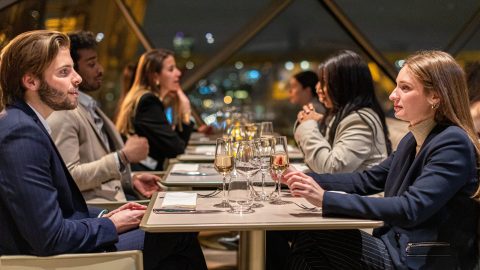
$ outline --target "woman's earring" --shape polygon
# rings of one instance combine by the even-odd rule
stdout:
[[[434,110],[438,109],[439,105],[438,103],[433,103],[431,106],[432,109]]]
[[[155,82],[155,86],[158,87],[160,86],[160,84],[159,80],[156,80]]]

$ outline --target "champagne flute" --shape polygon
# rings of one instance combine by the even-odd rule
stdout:
[[[222,191],[222,202],[214,205],[214,207],[222,208],[226,208],[230,207],[227,200],[226,195],[226,178],[227,174],[231,172],[234,166],[233,161],[234,163],[232,152],[232,145],[230,139],[218,138],[216,141],[216,146],[215,155],[214,166],[217,172],[223,174]]]
[[[286,170],[289,166],[288,150],[287,145],[287,140],[285,136],[281,136],[273,138],[273,143],[270,160],[271,169],[275,173],[275,177],[277,182],[277,197],[270,203],[278,205],[291,203],[290,201],[286,201],[282,200],[281,195],[281,179],[282,175]]]

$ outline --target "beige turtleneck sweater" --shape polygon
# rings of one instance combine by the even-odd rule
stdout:
[[[416,155],[417,155],[421,148],[425,140],[431,131],[436,125],[437,124],[433,118],[429,118],[413,126],[408,126],[409,129],[412,133],[415,139],[417,144],[416,149]]]

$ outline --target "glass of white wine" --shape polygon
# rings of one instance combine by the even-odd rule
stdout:
[[[220,172],[223,176],[222,187],[222,202],[214,205],[215,207],[224,208],[229,208],[230,206],[227,200],[226,193],[226,179],[227,175],[231,172],[234,167],[233,153],[231,140],[228,138],[218,138],[216,141],[216,147],[215,154],[214,167],[219,174]]]
[[[270,162],[271,170],[275,173],[275,177],[277,182],[277,195],[275,199],[271,201],[271,204],[275,204],[278,205],[291,203],[290,201],[286,201],[282,200],[281,195],[281,180],[282,174],[286,171],[289,166],[288,150],[287,145],[287,140],[285,136],[273,137],[273,142],[271,153]]]

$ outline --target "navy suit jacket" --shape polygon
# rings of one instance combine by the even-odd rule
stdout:
[[[470,197],[476,190],[478,183],[476,168],[476,155],[473,145],[464,131],[455,126],[437,125],[428,136],[416,157],[415,155],[416,141],[410,132],[401,141],[396,152],[379,165],[363,172],[349,174],[323,175],[311,175],[324,189],[345,191],[350,194],[326,192],[323,203],[323,212],[325,216],[347,216],[383,220],[384,226],[374,230],[374,236],[382,239],[397,269],[418,269],[424,267],[428,269],[472,269],[476,262],[477,254],[477,245],[478,203]],[[385,191],[385,197],[369,197],[361,196],[380,192]]]
[[[70,175],[49,135],[33,110],[25,102],[20,102],[8,107],[0,116],[0,255],[18,254],[51,255],[63,253],[90,252],[110,249],[112,244],[119,239],[114,225],[108,218],[95,218],[87,206],[75,183]]]

